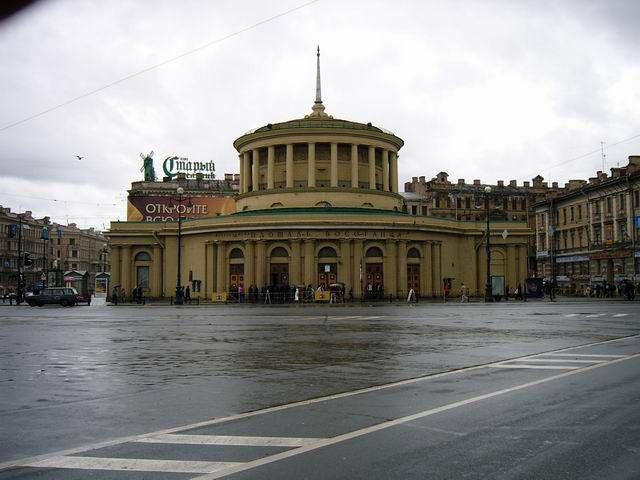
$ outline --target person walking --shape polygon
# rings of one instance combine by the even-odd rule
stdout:
[[[111,301],[112,305],[118,305],[118,287],[114,286],[112,290]]]
[[[469,303],[469,299],[468,292],[469,294],[468,288],[464,283],[463,281],[461,284],[460,290],[461,294],[461,303]]]

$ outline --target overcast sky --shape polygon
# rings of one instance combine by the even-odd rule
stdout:
[[[126,219],[125,195],[131,181],[142,179],[140,153],[155,150],[156,172],[161,170],[160,160],[172,154],[215,163],[218,175],[240,171],[232,141],[252,128],[309,114],[315,94],[315,47],[321,46],[323,100],[329,115],[382,126],[406,140],[399,159],[401,186],[413,176],[431,177],[444,169],[454,180],[529,180],[538,173],[551,182],[592,176],[601,167],[600,142],[605,140],[606,168],[626,164],[628,155],[640,154],[640,38],[637,27],[640,16],[640,1],[370,1],[320,0],[243,32],[246,28],[305,4],[309,0],[153,0],[53,0],[40,2],[0,24],[0,129],[204,45],[212,45],[0,132],[2,205],[101,229],[113,219]]]

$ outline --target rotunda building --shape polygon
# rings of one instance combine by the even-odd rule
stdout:
[[[224,298],[240,288],[277,291],[297,286],[326,287],[339,282],[356,300],[364,297],[405,298],[411,289],[419,296],[442,296],[444,279],[451,279],[454,295],[462,282],[473,292],[483,292],[486,277],[485,228],[484,223],[415,216],[403,212],[403,200],[398,191],[398,153],[405,143],[397,135],[371,124],[336,119],[326,113],[321,95],[319,55],[318,51],[316,97],[310,114],[298,119],[265,125],[240,136],[233,144],[239,155],[240,187],[236,200],[236,213],[163,222],[112,222],[108,236],[111,242],[113,284],[120,284],[128,293],[144,278],[148,279],[143,287],[150,297],[173,296],[178,282],[191,287],[192,295],[207,299]],[[526,267],[528,228],[524,222],[491,222],[491,275],[502,277],[505,284],[515,286],[527,277]]]

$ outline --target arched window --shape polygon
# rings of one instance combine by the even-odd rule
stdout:
[[[318,253],[318,257],[337,257],[337,255],[335,249],[331,247],[323,247]]]
[[[240,258],[244,258],[244,254],[242,250],[239,248],[235,248],[230,251],[229,258],[233,258],[237,259]]]
[[[381,250],[377,247],[371,247],[367,250],[366,255],[366,257],[382,257],[383,255]]]
[[[371,208],[373,208],[373,204],[368,202],[366,202],[362,204],[362,207]]]
[[[420,253],[418,249],[414,247],[408,250],[407,255],[408,258],[420,258]]]
[[[276,208],[283,207],[283,204],[281,202],[278,202],[271,204],[270,208]]]
[[[135,256],[134,261],[151,261],[151,257],[149,254],[149,253],[143,251],[138,253]]]
[[[316,203],[315,207],[321,207],[330,208],[332,207],[331,203],[330,203],[326,201],[323,201]]]
[[[275,247],[271,252],[271,257],[289,257],[288,253],[286,249],[282,247]]]

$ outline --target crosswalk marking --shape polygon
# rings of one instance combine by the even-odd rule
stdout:
[[[615,355],[593,354],[584,354],[562,353],[545,353],[544,356],[560,356],[565,357],[563,356],[572,357],[586,357],[607,358],[623,358],[627,355]]]
[[[158,443],[181,444],[204,445],[223,445],[246,446],[266,446],[289,447],[299,447],[322,440],[321,438],[304,438],[282,437],[262,437],[240,436],[206,435],[178,434],[163,434],[137,439],[136,442],[145,443]]]
[[[621,313],[617,314],[615,314],[612,316],[618,318],[628,316],[628,314],[626,313]]]
[[[43,460],[23,465],[23,466],[40,468],[44,467],[53,468],[81,469],[94,470],[139,471],[207,474],[242,464],[237,462],[180,461],[174,460],[159,460],[91,457],[81,456],[56,456]]]
[[[545,369],[572,370],[582,368],[578,366],[568,366],[546,365],[529,365],[507,364],[497,364],[493,365],[488,365],[488,367],[493,368],[500,368],[523,369]]]
[[[517,361],[528,362],[538,362],[557,363],[561,363],[565,362],[570,363],[585,363],[589,364],[600,363],[604,363],[609,360],[600,360],[594,359],[590,360],[582,359],[554,359],[532,358],[529,359],[522,359]]]
[[[569,314],[563,315],[566,317],[575,317],[581,315],[577,313],[571,313],[573,314]]]

